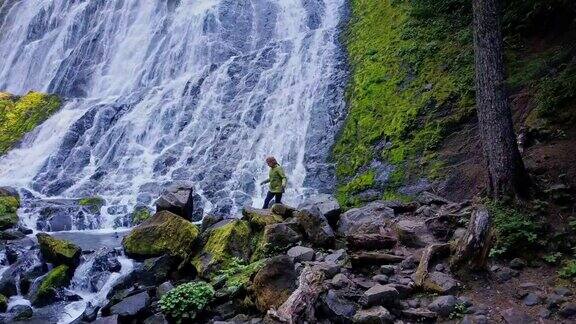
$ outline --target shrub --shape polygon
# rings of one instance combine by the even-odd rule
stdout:
[[[566,263],[566,264],[563,268],[558,271],[558,273],[560,277],[569,279],[570,278],[576,278],[576,259],[574,259],[570,261]]]
[[[513,207],[504,205],[502,202],[490,202],[487,205],[492,215],[495,232],[495,243],[490,253],[491,256],[512,255],[528,251],[539,244],[538,237],[540,226],[533,218]]]
[[[208,303],[214,298],[214,290],[211,285],[205,282],[190,282],[181,285],[171,290],[162,297],[159,302],[160,307],[163,313],[180,323],[183,321],[194,319],[199,311],[203,310]]]

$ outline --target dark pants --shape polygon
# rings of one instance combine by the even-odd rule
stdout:
[[[273,197],[274,198],[275,196],[275,203],[281,203],[282,195],[282,193],[273,193],[269,191],[267,194],[267,195],[264,202],[263,209],[267,209],[269,204]]]

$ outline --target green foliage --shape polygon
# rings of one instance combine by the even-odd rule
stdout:
[[[17,214],[17,210],[20,206],[20,202],[19,202],[18,198],[10,196],[2,196],[0,199],[0,230],[8,228],[16,225],[19,220]]]
[[[353,195],[362,191],[373,187],[375,183],[375,175],[374,171],[368,171],[368,172],[361,174],[353,179],[345,185],[339,187],[336,194],[337,198],[345,209],[346,208],[353,207],[358,205],[361,202],[356,198]]]
[[[539,245],[538,237],[539,239],[540,224],[537,223],[536,220],[515,208],[507,205],[502,202],[490,202],[487,205],[492,215],[493,224],[495,231],[495,239],[494,246],[490,252],[490,256],[498,257],[498,256],[519,254],[523,252],[529,252],[535,247]]]
[[[457,303],[455,306],[454,310],[449,314],[449,319],[453,320],[462,318],[468,313],[468,309],[466,305],[462,303]]]
[[[52,114],[58,110],[61,105],[61,103],[57,96],[43,94],[36,92],[31,92],[21,97],[14,97],[4,94],[0,94],[0,155],[4,154],[28,132],[47,119]]]
[[[572,260],[568,261],[564,267],[558,271],[558,273],[560,277],[569,279],[572,278],[576,278],[576,258]]]
[[[137,225],[145,221],[151,217],[151,213],[149,209],[146,207],[137,207],[131,215],[132,226],[133,225]]]
[[[191,282],[183,284],[171,290],[162,297],[159,302],[159,305],[163,313],[178,322],[186,322],[195,318],[198,312],[204,309],[209,302],[214,298],[214,289],[209,283],[198,281],[200,282]]]
[[[219,271],[219,279],[224,280],[226,287],[231,290],[235,290],[241,287],[245,287],[249,283],[250,279],[254,273],[261,269],[264,264],[264,260],[260,260],[250,263],[244,262],[241,258],[233,257],[230,262],[226,268]]]
[[[550,264],[557,264],[561,259],[563,255],[561,252],[553,252],[542,257],[542,259],[546,262]]]

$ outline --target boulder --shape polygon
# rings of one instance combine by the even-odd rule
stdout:
[[[534,319],[524,312],[524,311],[512,308],[509,308],[501,312],[501,315],[504,320],[505,323],[512,324],[517,324],[521,323],[524,324],[535,323]]]
[[[389,220],[395,217],[394,210],[385,203],[381,201],[377,201],[360,208],[351,209],[341,215],[338,224],[338,233],[343,236],[359,234],[376,234],[380,233],[380,229],[386,227]]]
[[[18,194],[8,190],[3,189],[0,192],[0,230],[4,230],[15,226],[18,224],[19,220],[17,213],[17,211],[20,206],[20,202]]]
[[[215,224],[210,230],[204,233],[201,238],[203,245],[201,249],[192,260],[192,264],[196,269],[199,275],[204,278],[210,278],[217,274],[218,270],[224,268],[231,262],[234,257],[245,261],[249,260],[251,252],[252,231],[248,222],[243,220],[234,220],[228,219]]]
[[[350,323],[359,308],[357,304],[339,296],[335,290],[330,290],[320,298],[319,306],[321,310],[328,319],[333,323]]]
[[[426,232],[424,223],[406,219],[398,221],[394,225],[394,230],[397,236],[398,240],[404,245],[410,247],[422,247],[427,244],[423,238]]]
[[[198,221],[202,219],[203,214],[203,210],[201,207],[201,197],[195,193],[191,185],[181,185],[177,184],[169,187],[165,190],[162,193],[155,203],[156,207],[156,212],[167,211],[191,221]]]
[[[1,231],[0,232],[0,240],[19,240],[27,236],[24,234],[20,229],[12,228],[11,228]]]
[[[33,316],[33,310],[30,306],[23,304],[13,306],[10,311],[13,315],[12,319],[15,321],[25,321],[29,319]]]
[[[292,217],[295,211],[296,210],[292,207],[282,204],[273,204],[271,210],[274,214],[282,216],[283,218],[287,218]]]
[[[167,281],[159,285],[156,291],[156,297],[159,299],[164,295],[174,288],[174,287],[171,282]]]
[[[451,294],[455,293],[459,290],[461,285],[458,281],[448,274],[441,272],[434,271],[428,274],[424,280],[422,287],[425,291],[441,294]]]
[[[268,209],[258,209],[246,206],[242,209],[243,218],[249,222],[253,227],[257,229],[261,229],[268,225],[279,223],[283,221],[283,217],[279,215],[274,213]]]
[[[294,262],[312,261],[313,260],[315,255],[315,251],[312,249],[307,247],[301,246],[297,246],[290,248],[287,253],[287,255],[294,259]]]
[[[387,309],[382,306],[375,306],[370,308],[361,310],[356,313],[353,319],[353,323],[358,324],[384,324],[393,323],[393,317]]]
[[[71,272],[69,267],[65,265],[60,265],[49,272],[41,279],[39,285],[34,285],[30,293],[30,302],[36,307],[40,307],[48,305],[56,301],[58,290],[69,285],[73,272]]]
[[[124,299],[110,308],[110,313],[113,315],[118,315],[118,319],[122,322],[128,322],[139,318],[143,318],[145,314],[149,311],[149,307],[151,303],[150,297],[147,291],[143,291],[143,292],[130,296]]]
[[[558,312],[559,315],[564,318],[572,318],[576,316],[576,303],[567,303],[563,305]]]
[[[39,244],[41,253],[45,261],[57,265],[66,265],[72,269],[74,269],[79,265],[81,253],[81,248],[65,240],[55,238],[45,233],[39,233],[36,235]]]
[[[425,323],[434,322],[437,317],[436,313],[426,309],[422,308],[410,308],[402,311],[401,313],[404,319],[411,321],[420,323],[421,322]]]
[[[448,317],[455,308],[457,303],[456,297],[452,295],[448,295],[446,296],[441,296],[436,298],[433,302],[428,305],[428,309],[434,312],[443,317]]]
[[[305,234],[308,239],[314,246],[329,247],[333,245],[335,240],[335,235],[326,218],[322,215],[317,207],[311,207],[299,210],[296,214],[296,217]]]
[[[393,286],[376,284],[365,292],[359,300],[360,304],[368,307],[376,305],[390,304],[399,298],[400,294]]]
[[[133,229],[122,241],[123,246],[127,255],[133,258],[140,259],[158,256],[166,254],[184,259],[190,251],[199,233],[198,227],[190,222],[168,211],[161,211],[156,214]]]
[[[155,314],[149,317],[144,320],[143,324],[167,324],[169,323],[164,315],[160,313],[156,314]]]
[[[117,315],[111,315],[113,316],[108,316],[99,318],[95,320],[92,324],[116,324],[120,323],[119,320],[119,316]]]
[[[260,311],[265,312],[272,307],[277,308],[284,303],[296,288],[297,275],[294,269],[294,265],[290,257],[283,255],[266,260],[265,264],[256,274],[254,278],[252,288],[254,292],[256,305]]]
[[[341,213],[341,208],[337,200],[333,196],[326,194],[319,194],[309,198],[302,203],[298,207],[299,210],[314,207],[318,208],[320,212],[328,221],[332,226],[335,226]]]
[[[288,224],[282,223],[277,224],[269,225],[265,227],[263,236],[265,244],[267,244],[273,247],[281,248],[282,247],[288,247],[302,240],[302,236],[299,232],[295,231],[293,227]]]

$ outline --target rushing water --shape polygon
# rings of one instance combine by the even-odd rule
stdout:
[[[100,219],[85,226],[71,225],[72,229],[113,227],[115,218],[124,217],[135,205],[151,205],[158,194],[168,183],[181,180],[192,181],[201,197],[206,211],[231,215],[242,205],[259,203],[265,190],[257,184],[268,175],[263,157],[275,154],[289,175],[288,201],[295,203],[309,191],[329,189],[333,184],[333,170],[326,160],[344,111],[343,94],[346,74],[342,51],[338,43],[339,26],[345,13],[345,0],[6,0],[0,9],[0,89],[17,94],[35,90],[59,94],[67,100],[63,109],[26,137],[21,145],[0,160],[0,184],[26,188],[25,201],[101,196],[107,200]],[[36,222],[38,208],[28,202],[31,225]]]

